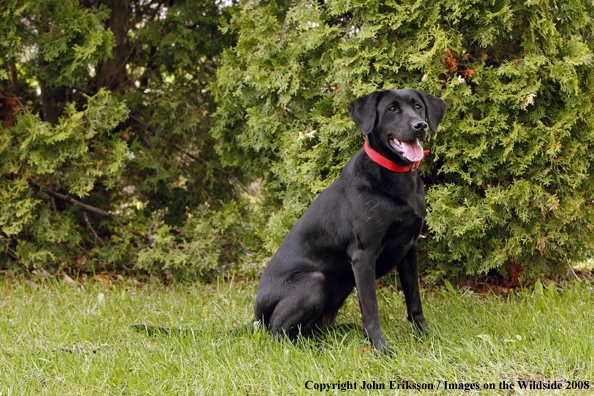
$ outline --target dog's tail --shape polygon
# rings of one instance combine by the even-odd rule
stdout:
[[[130,326],[137,331],[145,333],[150,336],[158,335],[162,334],[167,335],[174,333],[180,334],[183,332],[187,332],[188,330],[175,329],[141,324],[138,324]]]
[[[257,319],[253,319],[253,320],[244,325],[229,331],[230,335],[241,335],[254,332],[256,328],[258,328],[261,322]]]
[[[203,332],[189,329],[168,328],[141,324],[140,324],[130,326],[137,331],[143,333],[145,333],[150,336],[163,335],[193,336],[201,334]],[[258,319],[254,319],[246,324],[235,329],[227,331],[226,332],[232,335],[240,335],[252,332],[255,326],[259,325],[260,321]]]

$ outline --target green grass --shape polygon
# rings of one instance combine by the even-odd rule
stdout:
[[[506,297],[477,295],[468,290],[463,292],[447,287],[426,292],[423,300],[427,319],[432,329],[430,337],[419,336],[405,318],[403,295],[385,287],[378,293],[384,333],[390,346],[399,353],[392,359],[371,351],[360,329],[335,331],[317,339],[305,339],[294,344],[258,330],[239,336],[216,332],[233,328],[251,320],[256,282],[227,282],[163,288],[155,286],[135,287],[122,284],[109,287],[93,283],[70,285],[51,282],[34,287],[27,283],[4,280],[0,285],[0,395],[197,395],[408,394],[412,391],[387,390],[317,391],[306,389],[305,385],[351,381],[360,388],[363,382],[389,385],[389,381],[439,385],[439,390],[422,393],[455,395],[469,392],[443,389],[443,382],[470,384],[495,384],[496,390],[471,392],[481,394],[507,394],[498,387],[502,380],[517,386],[517,380],[570,381],[588,381],[594,389],[594,297],[591,284],[585,282],[571,286],[519,291]],[[148,336],[131,330],[130,325],[139,323],[202,331],[192,336]],[[356,298],[350,296],[338,317],[338,323],[355,322],[359,327],[361,322]],[[564,390],[561,394],[585,394],[593,391]],[[329,348],[320,354],[314,346],[322,342]],[[520,394],[547,394],[551,392],[536,390]]]

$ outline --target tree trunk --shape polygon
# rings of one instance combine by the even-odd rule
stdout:
[[[42,112],[44,121],[54,124],[58,123],[58,112],[56,106],[54,95],[54,90],[52,86],[46,83],[44,79],[38,77],[41,92],[41,96]],[[41,70],[49,66],[47,62],[46,62],[42,53],[39,53],[39,66]]]
[[[19,90],[17,74],[16,65],[16,60],[14,57],[11,59],[10,66],[10,83],[11,93],[17,97],[19,96]]]
[[[128,38],[128,33],[131,26],[131,11],[129,2],[125,0],[106,0],[104,3],[112,10],[109,18],[106,22],[106,27],[110,29],[114,34],[116,47],[114,49],[112,58],[98,65],[97,70],[97,74],[92,86],[96,91],[100,88],[104,87],[113,92],[117,92],[127,81],[127,75],[126,64],[131,54],[131,49]]]

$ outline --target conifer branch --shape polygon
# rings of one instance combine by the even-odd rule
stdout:
[[[93,234],[95,238],[95,246],[97,246],[97,241],[98,239],[104,248],[106,246],[104,242],[102,240],[97,234],[92,226],[89,221],[85,211],[83,211],[83,216],[85,220],[87,226],[91,231]]]
[[[214,170],[225,175],[229,181],[230,178],[239,185],[242,190],[248,193],[247,188],[235,177],[228,172],[221,168],[215,165],[211,164],[205,160],[195,155],[190,153],[185,150],[174,144],[171,144],[171,147],[181,152],[187,156],[210,167]],[[130,113],[129,119],[144,127],[144,128],[155,136],[159,134],[158,130],[134,115]],[[93,97],[96,93],[94,91],[90,90],[74,85],[70,87],[86,94]]]
[[[15,260],[18,260],[18,256],[17,256],[15,251],[11,249],[8,245],[7,240],[0,238],[5,246],[5,253]]]
[[[32,184],[36,185],[38,188],[42,189],[49,195],[62,201],[70,203],[81,208],[82,210],[98,214],[105,217],[113,218],[116,223],[125,230],[135,235],[145,238],[142,234],[127,227],[121,223],[116,219],[116,215],[112,213],[90,205],[85,204],[69,196],[59,193],[40,183],[34,178],[32,177],[28,179]]]

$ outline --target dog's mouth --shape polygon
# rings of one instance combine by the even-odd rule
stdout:
[[[389,140],[391,147],[398,153],[403,157],[410,162],[417,162],[422,160],[424,156],[423,147],[422,147],[418,138],[412,141],[406,142],[394,138]]]

